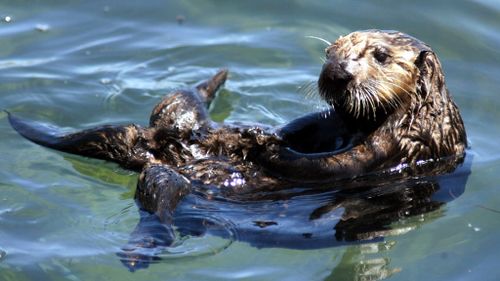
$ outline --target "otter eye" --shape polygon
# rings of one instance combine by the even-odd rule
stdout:
[[[383,48],[378,48],[374,51],[373,55],[376,60],[380,63],[385,64],[390,56],[387,50]]]

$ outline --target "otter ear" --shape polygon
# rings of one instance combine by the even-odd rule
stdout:
[[[419,71],[418,86],[419,94],[423,97],[427,96],[427,94],[436,91],[440,92],[444,84],[444,77],[442,71],[441,65],[437,57],[433,51],[429,49],[423,49],[420,53],[415,62],[415,65],[418,67]]]

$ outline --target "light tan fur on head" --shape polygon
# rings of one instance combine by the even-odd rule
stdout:
[[[326,49],[327,60],[324,65],[318,83],[321,96],[346,118],[356,121],[358,127],[367,124],[378,124],[380,130],[385,130],[397,142],[398,150],[405,154],[401,161],[412,163],[426,159],[438,159],[445,156],[458,155],[463,156],[466,145],[466,135],[462,119],[447,90],[441,65],[436,55],[429,46],[417,39],[403,33],[394,31],[367,30],[352,33],[340,38]]]
[[[356,118],[376,119],[377,112],[387,113],[407,102],[417,87],[419,76],[418,68],[415,63],[422,51],[431,49],[426,45],[414,38],[400,32],[388,31],[369,30],[355,32],[340,38],[326,49],[327,60],[334,55],[345,71],[352,75],[352,80],[347,83],[343,93],[335,93],[327,89],[322,89],[320,80],[320,91],[325,99],[336,107],[342,107]]]

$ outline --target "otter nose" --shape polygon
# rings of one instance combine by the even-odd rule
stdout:
[[[346,70],[347,64],[345,61],[339,59],[335,53],[331,53],[328,58],[328,59],[323,66],[322,72],[334,82],[344,83],[348,83],[349,81],[353,79],[353,75],[348,71]]]
[[[345,61],[340,61],[338,57],[334,54],[329,54],[328,59],[323,66],[318,82],[320,93],[324,99],[330,103],[334,103],[336,99],[341,97],[347,89],[349,83],[354,77],[350,72],[345,69],[347,65]]]

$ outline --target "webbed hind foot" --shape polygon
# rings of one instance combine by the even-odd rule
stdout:
[[[114,125],[106,125],[73,133],[65,134],[61,133],[58,129],[39,123],[17,117],[8,112],[9,121],[12,127],[21,135],[27,139],[37,144],[50,148],[69,153],[94,158],[116,162],[122,166],[134,170],[140,170],[147,160],[142,152],[140,147],[136,146],[143,132],[141,127],[133,124],[124,126]]]
[[[171,246],[175,239],[175,233],[173,227],[173,214],[178,204],[187,194],[191,192],[191,184],[187,179],[165,165],[161,165],[153,164],[146,167],[140,175],[136,191],[135,198],[140,208],[141,219],[130,236],[129,242],[123,247],[121,252],[117,253],[124,265],[131,271],[148,267],[150,263],[155,262],[159,260],[158,254],[167,247]]]
[[[150,127],[162,127],[175,128],[181,131],[195,130],[207,125],[210,121],[207,109],[214,98],[217,91],[225,83],[228,73],[226,69],[220,71],[208,80],[200,83],[192,89],[179,90],[168,95],[164,98],[154,108],[151,114],[150,123]]]

